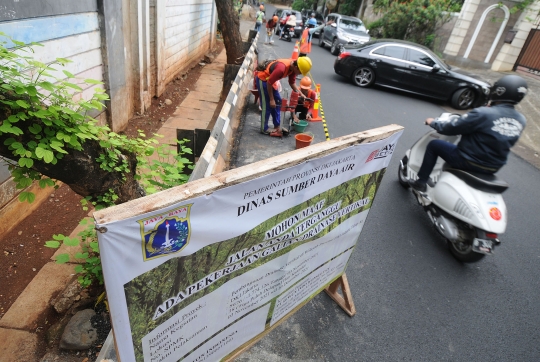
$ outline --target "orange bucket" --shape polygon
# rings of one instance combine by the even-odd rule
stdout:
[[[296,149],[298,149],[306,147],[310,145],[313,139],[313,135],[312,134],[304,133],[300,133],[296,135],[295,134],[296,144]]]

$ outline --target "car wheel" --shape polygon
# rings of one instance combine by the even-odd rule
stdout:
[[[340,54],[339,53],[339,44],[337,38],[336,37],[333,42],[330,49],[331,54],[336,55]]]
[[[321,48],[324,48],[325,46],[322,32],[319,36],[319,43],[318,43]]]
[[[374,71],[370,67],[364,66],[359,68],[353,73],[352,78],[353,82],[358,86],[364,88],[369,87],[374,84],[375,79],[375,75]]]
[[[476,98],[475,91],[470,88],[463,88],[458,90],[453,94],[451,102],[452,107],[459,110],[463,110],[471,108]]]

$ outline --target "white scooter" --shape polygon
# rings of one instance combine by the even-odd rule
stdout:
[[[447,239],[450,250],[454,257],[463,262],[469,263],[479,261],[486,255],[492,254],[494,248],[500,244],[499,235],[505,232],[507,221],[507,209],[501,194],[508,188],[508,184],[494,175],[489,175],[454,169],[439,158],[430,177],[426,193],[421,193],[412,189],[420,205],[422,205],[439,233]],[[435,138],[457,144],[462,136],[444,136],[432,130],[417,141],[406,153],[400,163],[398,176],[400,184],[405,188],[409,188],[408,180],[416,180],[428,143]],[[451,121],[460,115],[444,113],[437,120],[442,121]]]

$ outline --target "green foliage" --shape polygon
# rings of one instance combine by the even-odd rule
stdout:
[[[374,11],[379,14],[382,14],[382,17],[368,25],[370,33],[373,37],[378,37],[407,40],[432,48],[434,43],[436,30],[445,23],[449,21],[451,16],[449,12],[453,10],[456,3],[450,0],[410,0],[406,1],[384,0],[378,0],[374,5]]]
[[[78,234],[77,238],[70,238],[61,234],[53,235],[53,240],[47,241],[45,247],[58,248],[63,245],[74,248],[78,251],[74,251],[70,248],[66,249],[72,253],[64,253],[57,255],[56,260],[57,264],[63,264],[72,261],[83,261],[75,266],[75,271],[78,275],[78,280],[82,287],[87,287],[94,283],[101,285],[103,284],[103,278],[101,262],[99,255],[99,248],[96,234],[93,222],[86,218],[79,223],[87,227]]]
[[[36,163],[54,164],[61,163],[64,155],[74,151],[84,151],[82,146],[86,140],[98,141],[103,153],[96,158],[100,168],[106,171],[119,173],[124,176],[131,171],[125,153],[135,154],[137,158],[137,173],[135,177],[148,194],[185,183],[189,177],[182,173],[190,162],[182,155],[192,152],[180,142],[181,153],[177,154],[166,145],[158,146],[159,142],[154,138],[147,139],[141,131],[136,139],[112,132],[107,126],[101,126],[90,114],[103,110],[102,102],[109,99],[104,90],[96,87],[90,100],[74,97],[74,93],[81,93],[84,85],[93,86],[102,83],[91,79],[77,79],[68,71],[55,68],[67,64],[70,60],[59,58],[48,65],[35,60],[31,55],[34,47],[41,44],[25,44],[0,33],[4,37],[16,45],[12,48],[7,48],[8,40],[0,41],[0,134],[5,140],[4,144],[13,154],[6,160],[18,189],[25,189],[37,180],[41,189],[50,186],[57,187],[56,181],[43,175],[34,168]],[[76,253],[64,253],[57,256],[56,261],[60,263],[83,261],[74,268],[82,286],[86,287],[93,283],[103,284],[103,278],[96,233],[93,223],[83,220],[87,227],[75,239],[60,234],[45,243],[45,247],[58,248],[63,245],[78,248]],[[105,194],[84,198],[81,202],[86,211],[90,204],[99,209],[113,205],[119,200],[113,189],[109,189]],[[32,192],[22,191],[19,196],[20,201],[34,202],[35,196]],[[23,134],[31,141],[18,142]],[[154,154],[158,155],[151,162],[147,159]]]
[[[138,181],[144,188],[147,194],[150,194],[182,184],[188,181],[189,176],[183,173],[185,168],[193,169],[193,165],[190,165],[190,161],[183,156],[186,154],[191,154],[192,150],[184,146],[187,140],[177,141],[180,149],[179,153],[167,145],[161,145],[154,149],[148,149],[148,152],[153,151],[148,157],[141,157],[138,161],[138,167],[140,171],[137,176]]]
[[[341,14],[346,15],[352,16],[356,17],[360,6],[362,2],[362,0],[344,0],[339,6],[338,12]]]
[[[294,0],[294,1],[291,6],[292,9],[295,10],[300,11],[306,9],[313,9],[313,6],[317,4],[317,0]]]
[[[102,110],[103,106],[102,102],[110,98],[103,89],[96,87],[92,98],[88,100],[73,98],[73,93],[83,91],[81,86],[101,84],[97,81],[88,79],[72,79],[73,75],[65,70],[61,72],[55,67],[65,65],[71,61],[59,57],[49,65],[35,60],[31,55],[34,47],[41,44],[24,44],[8,37],[4,33],[0,33],[6,40],[0,41],[0,71],[2,75],[0,82],[0,113],[1,117],[0,134],[5,139],[4,144],[13,154],[12,160],[4,159],[8,163],[18,189],[27,188],[33,181],[42,179],[42,175],[32,168],[37,161],[55,165],[68,153],[68,149],[81,151],[81,145],[85,140],[110,137],[108,128],[98,126],[97,121],[90,116],[89,112]],[[17,138],[23,134],[31,136],[31,141],[22,144]],[[40,182],[41,187],[55,185],[55,181],[45,177],[44,182]],[[18,199],[31,202],[35,199],[23,192]],[[16,46],[12,48],[7,49],[8,39]],[[105,155],[103,162],[110,159],[110,155]]]

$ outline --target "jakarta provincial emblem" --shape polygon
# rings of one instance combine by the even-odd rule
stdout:
[[[168,212],[156,215],[137,221],[140,225],[141,229],[143,256],[144,261],[179,252],[188,245],[190,233],[189,215],[191,204],[174,209]]]

